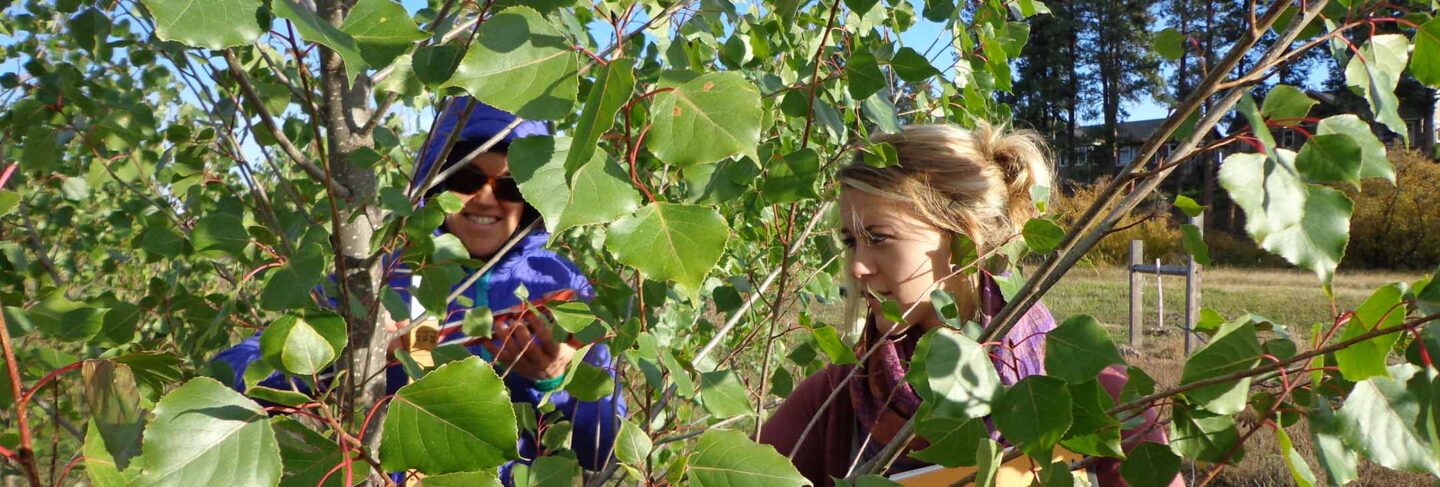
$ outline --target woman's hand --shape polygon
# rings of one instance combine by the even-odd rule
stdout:
[[[569,345],[555,340],[546,321],[533,313],[527,313],[522,320],[498,320],[495,324],[493,338],[483,344],[495,358],[497,363],[505,364],[502,371],[507,368],[513,372],[533,381],[550,379],[564,375],[575,353],[575,349]]]

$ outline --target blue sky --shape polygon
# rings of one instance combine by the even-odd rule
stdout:
[[[912,47],[922,52],[939,37],[944,36],[929,57],[940,71],[949,74],[954,74],[949,68],[950,62],[953,58],[953,49],[949,42],[949,35],[943,23],[932,22],[918,15],[923,9],[923,0],[909,0],[917,13],[917,24],[899,36],[903,45]],[[1161,118],[1166,115],[1166,108],[1147,97],[1137,103],[1126,104],[1125,109],[1130,112],[1126,120],[1140,120]],[[608,24],[596,23],[590,26],[592,35],[599,40],[613,35],[612,29]],[[400,0],[412,13],[426,6],[426,0]],[[737,10],[743,13],[750,9],[752,5],[759,4],[759,0],[743,0],[735,2]],[[1099,122],[1093,119],[1081,121],[1086,124]],[[636,16],[641,18],[635,22],[643,21],[643,16]]]

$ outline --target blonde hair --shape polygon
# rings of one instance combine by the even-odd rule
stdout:
[[[900,201],[915,209],[926,222],[952,234],[962,234],[971,239],[982,254],[994,246],[1002,245],[1018,233],[1026,222],[1038,213],[1031,195],[1031,187],[1051,185],[1052,171],[1048,146],[1039,134],[1030,130],[1012,130],[980,121],[973,130],[950,125],[918,125],[905,127],[899,134],[883,134],[872,139],[872,144],[887,143],[895,148],[899,164],[883,167],[875,167],[858,158],[838,171],[837,177],[842,185],[872,194]],[[847,318],[853,324],[863,300],[847,273],[847,286],[851,289],[846,304]],[[973,300],[979,296],[957,296],[957,301]]]

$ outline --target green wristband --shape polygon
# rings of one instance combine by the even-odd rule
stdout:
[[[559,388],[563,383],[565,378],[564,374],[552,378],[540,380],[533,380],[533,387],[541,392],[550,392]]]

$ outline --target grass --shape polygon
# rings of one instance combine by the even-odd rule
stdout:
[[[1229,319],[1249,311],[1288,326],[1296,337],[1307,337],[1312,323],[1331,323],[1331,301],[1320,288],[1314,275],[1307,272],[1281,270],[1213,268],[1202,272],[1202,306],[1216,310]],[[1128,324],[1128,281],[1124,268],[1074,269],[1043,300],[1059,320],[1077,314],[1089,314],[1108,326],[1117,343],[1125,343]],[[1177,277],[1163,277],[1165,309],[1164,327],[1157,321],[1155,279],[1152,275],[1145,278],[1143,319],[1147,335],[1145,344],[1129,360],[1155,378],[1159,387],[1173,386],[1178,382],[1184,362],[1183,342],[1178,330],[1184,320],[1184,279]],[[1278,444],[1272,429],[1262,428],[1247,443],[1243,460],[1225,469],[1217,479],[1219,485],[1270,486],[1295,485],[1280,455]],[[1421,275],[1385,272],[1341,272],[1333,282],[1335,305],[1342,310],[1359,305],[1377,286],[1396,281],[1413,281]],[[1433,480],[1427,475],[1393,472],[1362,461],[1357,485],[1430,486]],[[1313,471],[1323,479],[1324,474],[1313,454],[1303,421],[1287,429],[1299,452],[1306,457]],[[1255,422],[1254,412],[1241,414],[1241,432],[1248,430]],[[1190,476],[1191,466],[1184,468],[1188,485],[1197,480]],[[1206,473],[1203,465],[1193,469],[1198,477]]]

